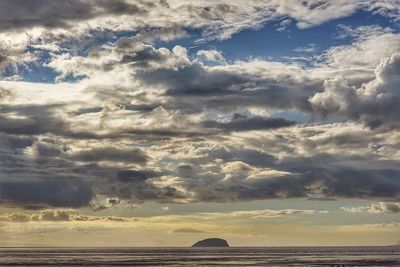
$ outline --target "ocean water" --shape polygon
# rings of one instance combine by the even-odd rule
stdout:
[[[0,266],[122,266],[315,266],[400,266],[400,248],[394,247],[318,247],[248,248],[235,247],[231,248],[0,248]]]

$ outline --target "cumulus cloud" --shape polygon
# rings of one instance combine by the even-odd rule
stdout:
[[[209,61],[220,62],[224,63],[225,61],[225,59],[223,55],[220,51],[214,50],[200,50],[196,52],[197,57],[201,60],[202,59]]]
[[[377,25],[353,27],[343,25],[339,25],[337,39],[343,39],[350,38],[354,41],[352,43],[338,46],[333,46],[316,57],[318,65],[321,67],[317,72],[328,74],[325,79],[335,76],[342,76],[350,85],[359,86],[372,80],[375,78],[374,70],[384,58],[389,57],[393,54],[400,52],[400,47],[399,45],[400,37],[392,28],[383,28]]]
[[[399,99],[397,87],[400,75],[400,54],[396,53],[387,58],[382,60],[380,64],[376,67],[375,72],[376,78],[358,88],[348,85],[346,81],[341,77],[337,77],[331,80],[327,80],[324,85],[325,91],[318,93],[309,99],[314,109],[324,115],[334,115],[345,116],[355,120],[359,120],[371,127],[387,126],[390,127],[398,127],[399,123],[397,103]]]
[[[400,213],[400,205],[399,203],[391,202],[376,202],[378,203],[374,203],[370,206],[350,207],[341,207],[341,208],[344,212],[353,213],[360,213],[381,214],[391,214]]]
[[[400,204],[398,203],[382,202],[378,202],[380,203],[372,204],[372,205],[368,211],[370,213],[374,213],[378,214],[383,213],[400,213]]]

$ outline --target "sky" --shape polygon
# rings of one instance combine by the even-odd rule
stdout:
[[[188,246],[205,237],[224,237],[232,246],[317,246],[340,245],[389,245],[397,243],[400,237],[400,2],[396,0],[248,0],[189,1],[185,0],[62,0],[2,0],[0,6],[0,247],[21,246],[107,246]]]

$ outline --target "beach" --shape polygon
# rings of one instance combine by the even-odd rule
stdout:
[[[339,266],[400,266],[400,250],[396,247],[279,247],[274,248],[270,247],[251,247],[211,248],[4,248],[0,249],[0,266]]]

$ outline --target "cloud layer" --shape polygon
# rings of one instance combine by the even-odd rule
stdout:
[[[293,26],[298,30],[304,30],[360,12],[378,15],[396,26],[399,21],[396,1],[269,1],[249,1],[245,4],[237,1],[89,1],[69,0],[61,2],[16,0],[0,2],[0,61],[0,205],[37,209],[56,207],[92,207],[99,210],[115,204],[95,205],[95,200],[99,195],[118,202],[141,203],[147,201],[167,203],[222,202],[293,198],[326,199],[350,198],[373,199],[381,203],[398,202],[400,198],[399,129],[400,37],[396,29],[374,25],[354,27],[340,24],[334,34],[338,44],[319,51],[315,45],[301,46],[296,52],[310,53],[305,65],[293,59],[285,60],[258,58],[231,60],[220,50],[190,47],[178,41],[199,31],[194,44],[228,39],[240,31],[254,30],[267,25],[278,31],[284,31]],[[78,221],[78,216],[60,212],[52,217]],[[16,214],[25,220],[40,220],[48,215],[44,214],[35,216]],[[393,211],[395,206],[379,205],[370,210]],[[47,82],[34,82],[35,75],[48,78]],[[269,211],[258,211],[253,216],[270,216]],[[298,213],[288,209],[281,214]]]
[[[64,222],[69,221],[92,222],[102,221],[107,222],[132,222],[137,220],[133,218],[116,217],[112,216],[93,216],[83,215],[71,210],[54,209],[56,210],[43,210],[37,213],[29,214],[21,212],[17,212],[6,214],[0,216],[0,221],[7,222],[36,222],[40,221],[49,222]]]

